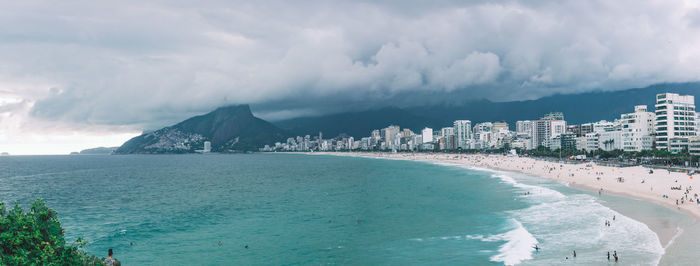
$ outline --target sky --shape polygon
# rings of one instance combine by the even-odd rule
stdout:
[[[405,106],[426,104],[424,94],[437,102],[455,97],[499,101],[533,99],[553,94],[641,87],[662,82],[700,81],[700,1],[632,0],[431,1],[394,0],[382,1],[130,1],[67,1],[0,1],[0,151],[15,154],[62,154],[99,146],[117,146],[144,130],[157,129],[228,104],[252,104],[254,114],[271,121],[295,117],[392,105]]]

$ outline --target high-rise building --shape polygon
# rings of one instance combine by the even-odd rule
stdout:
[[[427,127],[422,130],[422,141],[424,144],[433,142],[433,131],[431,128],[427,128]]]
[[[562,120],[550,120],[550,138],[553,138],[565,133],[566,133],[566,121]]]
[[[696,127],[695,120],[696,116],[694,99],[694,95],[681,95],[674,93],[663,93],[656,96],[656,116],[655,120],[656,146],[657,149],[667,150],[676,153],[688,149],[689,139],[696,135]]]
[[[490,122],[484,122],[475,124],[473,131],[474,149],[482,149],[490,147],[491,142],[493,134],[492,131],[494,125]]]
[[[634,113],[622,114],[620,119],[622,127],[622,147],[624,151],[635,151],[650,150],[652,147],[652,138],[654,131],[655,114],[647,111],[647,105],[638,105],[634,107]]]
[[[470,148],[471,132],[471,120],[456,120],[453,124],[454,128],[454,132],[456,136],[457,148],[468,149]]]
[[[399,135],[400,130],[399,126],[391,125],[387,127],[383,129],[382,129],[380,133],[384,140],[386,146],[385,148],[390,150],[394,149],[399,147],[396,147],[396,140],[398,133]]]
[[[561,141],[561,149],[566,150],[574,150],[577,148],[576,145],[576,139],[577,135],[574,133],[564,133],[559,136]]]
[[[533,121],[527,120],[523,121],[517,121],[516,124],[516,133],[521,134],[526,134],[531,135],[532,133],[533,125]]]
[[[550,121],[548,120],[539,119],[533,121],[533,126],[531,135],[532,137],[532,147],[535,149],[541,146],[545,146],[546,140],[550,137],[551,133],[550,128]]]
[[[563,114],[559,112],[547,114],[543,117],[537,120],[533,121],[533,126],[531,135],[532,147],[535,148],[542,146],[548,147],[550,142],[549,140],[558,136],[566,132],[566,121],[563,120]]]
[[[444,137],[451,135],[455,135],[454,127],[445,127],[441,129],[441,135]]]

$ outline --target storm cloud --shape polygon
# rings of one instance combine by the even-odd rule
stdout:
[[[458,96],[465,100],[483,98],[498,101],[535,98],[556,93],[569,93],[600,89],[611,90],[642,86],[662,82],[700,81],[700,4],[696,1],[589,1],[560,1],[161,1],[121,1],[110,3],[90,1],[13,1],[3,3],[0,13],[0,121],[5,129],[12,123],[15,133],[45,127],[100,128],[106,132],[130,132],[159,127],[222,105],[248,103],[263,117],[273,119],[387,105],[420,105],[429,94],[434,102]]]

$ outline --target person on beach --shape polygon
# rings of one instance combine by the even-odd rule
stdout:
[[[576,252],[577,251],[573,250],[573,257],[576,258],[577,254],[576,256]]]
[[[614,251],[614,255],[613,255],[615,262],[618,262],[618,256],[616,252],[617,251]]]
[[[610,253],[608,250],[607,255],[607,260],[610,261]]]
[[[110,266],[114,266],[116,265],[116,261],[113,258],[113,251],[112,249],[108,249],[108,258],[104,260],[105,265]]]

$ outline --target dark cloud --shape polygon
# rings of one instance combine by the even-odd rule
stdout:
[[[0,98],[5,94],[30,102],[26,118],[85,125],[124,126],[133,129],[156,128],[226,104],[250,103],[259,114],[271,119],[392,105],[403,106],[437,102],[486,98],[497,101],[535,98],[556,93],[568,93],[599,89],[611,90],[663,82],[700,80],[700,34],[698,4],[693,1],[508,1],[209,1],[200,4],[189,1],[123,1],[113,4],[88,1],[60,2],[6,2],[0,10]]]

